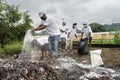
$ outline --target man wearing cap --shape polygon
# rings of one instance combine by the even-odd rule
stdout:
[[[74,36],[78,39],[77,32],[76,33],[77,23],[73,23],[73,25],[71,29],[69,29],[67,37],[66,46],[66,50],[68,50],[68,46],[69,47],[71,54],[72,52],[73,45],[72,40]]]
[[[66,23],[64,22],[62,22],[62,26],[60,28],[61,35],[60,36],[60,45],[59,45],[61,50],[64,51],[63,49],[65,49],[66,41],[67,34],[66,27]]]
[[[92,32],[93,34],[91,27],[86,24],[88,23],[83,23],[83,26],[81,30],[81,38],[82,40],[84,35],[86,39],[89,40],[89,49],[91,47],[92,37]]]
[[[49,54],[52,55],[57,56],[58,54],[58,47],[60,36],[60,32],[59,27],[57,27],[55,23],[50,19],[49,19],[43,11],[40,11],[39,14],[40,19],[42,20],[41,23],[37,28],[32,30],[32,32],[39,30],[47,29],[45,30],[47,31],[49,35],[48,42]]]

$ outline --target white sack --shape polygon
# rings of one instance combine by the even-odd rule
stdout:
[[[92,68],[93,67],[97,67],[101,65],[105,65],[104,64],[101,57],[101,51],[103,50],[93,50],[95,51],[90,51],[91,59]]]

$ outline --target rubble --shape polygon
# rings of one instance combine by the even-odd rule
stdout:
[[[116,72],[115,70],[103,68],[102,67],[92,68],[91,68],[89,64],[82,63],[78,63],[77,61],[69,57],[58,57],[55,63],[50,63],[42,61],[36,62],[25,61],[20,59],[0,59],[0,80],[119,80],[120,78],[120,72]]]

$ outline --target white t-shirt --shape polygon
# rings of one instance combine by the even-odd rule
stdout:
[[[43,44],[48,43],[48,37],[43,37],[45,38],[38,38],[36,39],[37,41],[40,45],[45,45]]]
[[[47,18],[46,20],[42,20],[42,22],[41,23],[46,26],[47,26],[46,29],[46,30],[50,36],[53,36],[61,34],[60,33],[59,27],[56,26],[56,25],[51,19]]]
[[[61,32],[60,38],[61,37],[62,38],[66,38],[67,34],[64,34],[67,32]],[[66,31],[66,26],[61,26],[60,29],[64,31]]]
[[[90,37],[92,37],[92,33],[93,33],[90,26],[85,27],[87,28],[83,27],[82,26],[81,34],[82,32],[87,39],[89,36],[89,31],[91,33]]]
[[[69,34],[70,32],[68,40],[70,40],[74,37],[75,33],[77,36],[76,28],[73,29],[72,27],[68,32]]]

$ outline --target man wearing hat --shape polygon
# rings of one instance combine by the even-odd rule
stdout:
[[[49,54],[52,55],[57,56],[58,54],[58,47],[60,36],[60,31],[58,26],[56,26],[55,22],[54,22],[46,16],[46,14],[42,11],[40,11],[39,14],[40,19],[42,20],[40,25],[36,28],[31,31],[33,32],[39,30],[47,29],[45,30],[47,31],[49,35],[48,42]]]
[[[83,25],[81,32],[81,39],[83,39],[83,35],[88,41],[89,39],[89,49],[91,47],[92,37],[92,32],[93,34],[91,27],[86,24],[88,23],[84,22]]]
[[[67,35],[66,48],[64,49],[68,50],[68,46],[69,48],[71,53],[72,53],[73,45],[73,41],[72,40],[75,35],[76,39],[78,39],[77,32],[76,31],[77,27],[77,23],[73,23],[71,30],[70,28]]]
[[[60,44],[59,45],[61,50],[64,51],[66,43],[67,32],[66,29],[67,29],[66,24],[65,22],[62,22],[62,26],[60,28],[61,35],[60,36]]]

